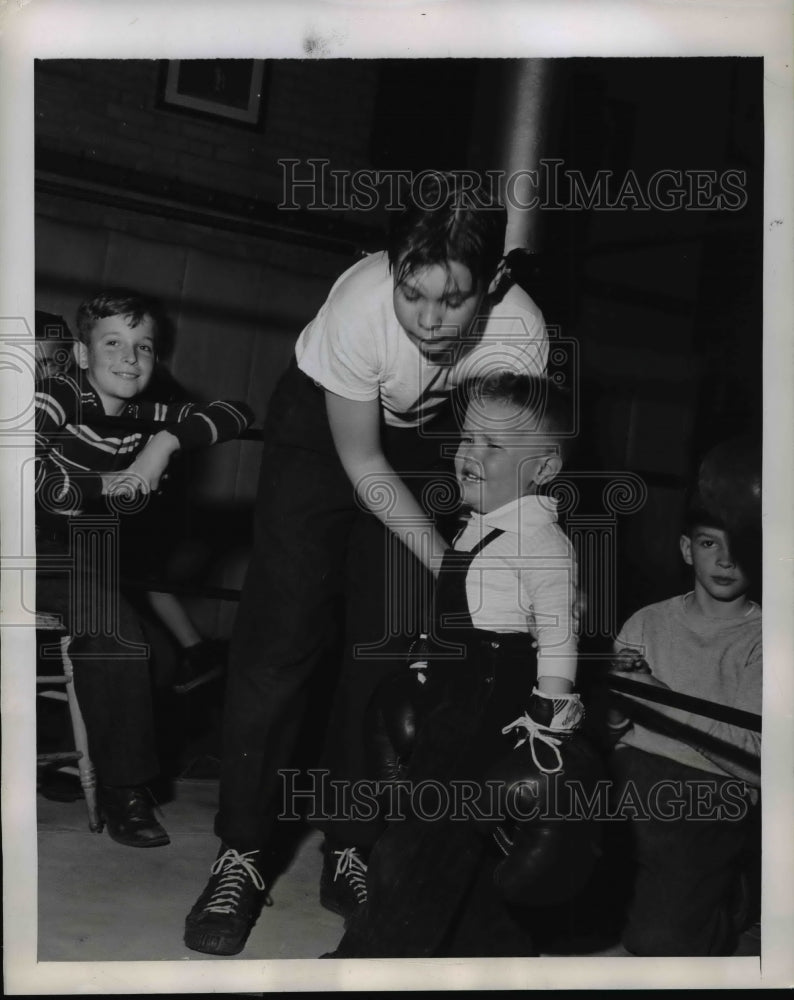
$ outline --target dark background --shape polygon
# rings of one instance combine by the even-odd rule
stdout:
[[[333,280],[365,250],[382,249],[386,211],[280,209],[282,176],[278,158],[327,159],[331,170],[500,168],[515,60],[269,60],[261,128],[253,131],[159,107],[161,64],[155,60],[38,61],[36,66],[37,306],[72,320],[78,302],[102,283],[129,283],[164,300],[177,336],[170,363],[176,378],[197,397],[247,398],[261,422],[269,395],[302,328],[320,307]],[[586,473],[578,517],[581,538],[600,536],[591,588],[611,591],[590,632],[606,633],[633,609],[687,587],[677,546],[685,489],[700,455],[716,441],[761,426],[762,292],[763,61],[749,58],[589,59],[545,60],[548,87],[539,153],[591,178],[602,169],[646,179],[659,170],[746,170],[747,204],[740,210],[542,210],[534,217],[533,258],[522,280],[561,339],[576,346],[576,363],[564,362],[581,395],[581,431],[573,472]],[[228,444],[195,462],[194,504],[183,520],[188,531],[212,540],[221,557],[211,574],[211,582],[238,587],[247,555],[247,513],[255,490],[259,444]],[[609,477],[627,471],[641,475],[648,495],[640,510],[618,516],[603,506],[603,488]],[[228,634],[233,605],[208,602],[201,619],[218,634]]]

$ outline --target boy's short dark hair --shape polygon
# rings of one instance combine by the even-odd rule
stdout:
[[[42,341],[53,340],[59,342],[68,342],[74,339],[72,334],[64,318],[61,315],[35,309],[35,339]]]
[[[450,172],[426,172],[413,184],[408,205],[392,217],[387,245],[389,264],[399,283],[416,270],[454,260],[467,267],[478,284],[490,283],[504,254],[507,213],[495,193],[487,185],[472,186],[470,174],[461,175]]]
[[[153,321],[155,340],[158,341],[162,326],[162,318],[160,308],[154,300],[133,290],[119,287],[102,290],[81,304],[77,311],[77,339],[87,345],[90,341],[90,335],[93,328],[99,320],[114,316],[125,316],[129,321],[131,326],[135,327],[148,315]]]
[[[60,315],[37,309],[35,313],[35,372],[36,378],[44,378],[68,371],[73,365],[73,347],[75,340],[65,320]]]
[[[570,393],[545,376],[503,371],[485,377],[470,383],[466,394],[467,403],[478,400],[492,400],[511,405],[529,414],[536,416],[543,431],[555,440],[561,458],[564,462],[570,454],[572,443],[572,414]]]
[[[682,533],[692,538],[698,528],[710,528],[724,531],[728,530],[725,521],[714,511],[705,506],[698,496],[694,495],[686,505],[682,521]]]

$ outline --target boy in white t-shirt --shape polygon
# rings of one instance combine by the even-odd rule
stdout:
[[[269,406],[255,519],[255,544],[243,591],[230,652],[217,834],[223,841],[208,884],[186,920],[185,941],[190,948],[210,954],[237,954],[243,947],[278,867],[275,851],[278,815],[285,809],[281,772],[294,760],[307,696],[329,701],[325,664],[335,647],[343,620],[345,654],[323,760],[335,781],[355,781],[368,773],[362,742],[363,713],[373,689],[404,650],[404,635],[414,632],[410,597],[431,591],[428,575],[436,572],[447,543],[435,523],[433,484],[447,476],[447,509],[455,492],[440,456],[445,431],[450,434],[451,392],[470,376],[507,368],[541,373],[545,368],[548,348],[543,316],[526,293],[512,285],[503,255],[507,214],[487,189],[467,191],[468,176],[424,175],[408,208],[394,217],[387,251],[361,260],[338,279],[322,309],[297,340],[295,361],[278,386]],[[323,904],[346,914],[359,903],[364,854],[381,827],[335,818],[327,823]],[[396,622],[387,618],[387,608],[401,613]]]

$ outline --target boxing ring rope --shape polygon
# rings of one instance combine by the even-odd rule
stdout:
[[[762,717],[757,714],[712,702],[679,692],[655,687],[620,676],[609,675],[607,687],[610,691],[662,704],[718,721],[738,726],[758,733],[762,732]],[[121,584],[130,588],[160,591],[186,597],[211,598],[233,602],[240,601],[241,591],[232,589],[208,586],[191,587],[123,579]]]
[[[717,721],[735,725],[758,733],[762,732],[762,717],[757,714],[712,702],[686,694],[662,688],[652,687],[647,684],[610,673],[607,683],[609,690],[690,712]]]
[[[731,724],[758,733],[762,732],[762,717],[754,713],[712,702],[679,692],[653,686],[615,674],[608,674],[607,689],[615,693],[661,704],[702,716],[715,721]],[[135,589],[156,590],[178,596],[209,598],[232,602],[239,601],[241,592],[234,589],[209,586],[193,587],[122,579],[122,585]],[[143,432],[156,429],[168,429],[168,424],[121,417],[98,418],[95,422],[123,430]],[[249,428],[238,435],[234,440],[263,441],[263,429]]]
[[[145,420],[130,417],[98,415],[92,417],[92,424],[112,429],[142,434],[153,433],[164,430],[168,430],[177,424],[165,421]],[[228,442],[241,440],[263,442],[263,428],[248,428],[240,433]]]

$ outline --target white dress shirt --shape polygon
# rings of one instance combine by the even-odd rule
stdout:
[[[556,676],[575,681],[577,661],[577,568],[573,546],[557,523],[556,501],[546,496],[533,495],[520,498],[484,515],[472,512],[455,541],[454,548],[459,551],[470,551],[495,527],[505,532],[488,544],[475,556],[466,578],[466,591],[472,623],[477,628],[498,632],[530,632],[538,643],[538,676]]]

